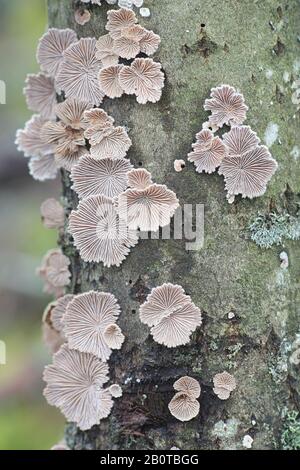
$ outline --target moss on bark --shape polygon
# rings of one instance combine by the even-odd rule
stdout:
[[[128,156],[137,167],[139,162],[153,174],[155,181],[166,184],[177,193],[181,203],[205,204],[205,243],[201,251],[186,251],[184,241],[141,241],[120,268],[107,269],[100,265],[86,264],[80,260],[67,233],[61,240],[63,248],[72,261],[72,292],[82,292],[94,289],[113,292],[118,298],[122,308],[121,325],[128,339],[121,352],[114,353],[110,362],[112,380],[122,384],[125,394],[115,405],[112,415],[98,427],[84,433],[69,424],[66,433],[71,448],[122,449],[168,449],[174,445],[182,449],[206,449],[241,448],[243,435],[250,434],[254,439],[253,448],[270,449],[279,441],[282,408],[299,406],[300,381],[289,361],[291,346],[299,329],[299,245],[292,241],[286,242],[284,250],[288,252],[290,263],[288,270],[282,271],[278,255],[283,247],[277,246],[263,251],[245,236],[245,228],[258,213],[286,207],[286,188],[298,204],[300,165],[292,149],[299,146],[299,115],[291,101],[292,83],[299,71],[297,29],[300,18],[298,1],[254,0],[147,0],[146,4],[151,10],[151,17],[139,21],[161,35],[162,43],[156,58],[161,62],[166,75],[166,83],[162,100],[156,104],[138,105],[132,97],[105,101],[104,108],[115,117],[117,124],[129,127],[133,145]],[[264,196],[253,201],[237,199],[234,205],[227,205],[222,176],[197,174],[191,164],[181,173],[174,173],[173,160],[186,157],[196,133],[207,118],[203,103],[211,87],[227,82],[243,91],[249,108],[247,123],[255,129],[262,140],[271,138],[266,128],[272,123],[278,125],[278,134],[270,150],[280,165]],[[203,311],[204,323],[188,346],[169,350],[154,343],[137,317],[139,306],[151,288],[167,281],[181,284]],[[186,424],[179,423],[169,415],[167,405],[173,394],[172,383],[182,374],[191,374],[202,383],[201,410],[200,417]],[[74,22],[75,0],[49,0],[49,26],[74,28],[80,36],[99,36],[105,32],[107,5],[91,7],[92,19],[84,28]],[[228,401],[222,402],[212,393],[212,376],[224,369],[229,370],[237,378],[238,386]],[[76,199],[70,189],[68,175],[63,174],[63,186],[67,212],[76,205]],[[235,311],[235,319],[229,320],[227,316],[230,311]]]

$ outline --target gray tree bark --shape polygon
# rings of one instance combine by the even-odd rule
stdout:
[[[295,156],[300,145],[298,133],[299,117],[291,100],[292,90],[291,85],[299,69],[297,54],[299,50],[299,2],[279,0],[149,0],[144,3],[152,11],[149,19],[139,17],[140,23],[161,35],[162,43],[155,58],[161,62],[166,76],[166,83],[161,101],[156,104],[138,105],[132,97],[104,101],[104,107],[115,119],[117,124],[128,126],[133,144],[128,156],[137,168],[140,164],[151,172],[156,182],[165,183],[176,192],[181,204],[203,203],[205,207],[205,244],[200,251],[186,251],[184,240],[145,240],[140,242],[120,268],[105,268],[100,264],[87,264],[80,259],[67,232],[60,241],[72,264],[72,292],[78,293],[93,289],[112,292],[118,298],[122,308],[120,324],[127,338],[121,352],[114,353],[109,363],[112,381],[122,384],[124,396],[116,402],[111,416],[89,432],[80,432],[73,424],[67,425],[66,436],[69,447],[79,449],[169,449],[174,446],[184,449],[241,449],[243,435],[250,434],[254,439],[253,448],[268,449],[279,447],[285,410],[299,407],[300,382],[296,367],[289,360],[295,335],[299,330],[299,245],[292,241],[286,242],[284,249],[289,254],[289,267],[284,271],[280,266],[279,254],[284,247],[276,246],[264,251],[248,239],[246,228],[252,218],[275,209],[285,209],[294,215],[299,203],[299,161]],[[263,138],[269,123],[278,125],[278,137],[270,150],[280,165],[264,196],[251,201],[239,199],[231,206],[226,201],[222,176],[197,174],[192,164],[182,173],[174,173],[173,160],[185,157],[190,150],[195,134],[208,117],[202,106],[211,88],[222,83],[231,84],[242,91],[249,107],[247,123]],[[190,345],[169,350],[153,342],[146,326],[141,324],[138,313],[140,305],[152,288],[166,282],[180,283],[203,312],[204,324],[193,336]],[[74,22],[74,11],[79,2],[67,0],[49,0],[49,26],[74,28],[80,36],[99,36],[105,33],[107,5],[91,6],[92,20],[84,28]],[[200,417],[184,424],[177,421],[170,415],[167,406],[173,394],[172,383],[182,375],[190,375],[198,379],[202,386]],[[221,402],[212,392],[212,376],[225,369],[234,374],[238,383],[237,389],[228,401]],[[67,213],[77,202],[71,189],[68,176],[65,172],[62,179],[64,200]],[[232,311],[236,316],[230,320],[227,314]]]

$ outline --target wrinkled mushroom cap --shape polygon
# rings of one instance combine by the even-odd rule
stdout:
[[[113,398],[120,398],[123,394],[122,389],[119,384],[114,384],[109,387],[109,391],[111,394]]]
[[[223,388],[229,391],[229,392],[233,391],[236,387],[236,381],[234,377],[230,374],[228,372],[224,371],[224,372],[216,374],[213,379],[214,386],[218,388]]]
[[[190,396],[192,398],[199,398],[201,392],[201,388],[199,382],[191,377],[187,376],[184,376],[177,380],[173,385],[173,386],[175,390],[180,392],[184,392]]]
[[[134,230],[138,228],[143,231],[157,231],[159,227],[163,227],[169,224],[173,215],[179,206],[179,202],[174,192],[167,188],[167,186],[154,183],[144,189],[140,189],[130,188],[118,196],[117,210],[121,218],[125,221],[129,228]]]
[[[108,293],[90,291],[90,292],[75,296],[67,305],[65,313],[63,317],[64,333],[66,337],[70,348],[83,352],[92,354],[98,357],[104,362],[109,359],[111,352],[111,348],[107,343],[104,334],[108,326],[114,325],[120,313],[120,308],[116,298],[112,294]]]
[[[208,118],[212,125],[215,125],[221,128],[225,124],[229,125],[234,124],[242,124],[246,117],[246,112],[248,108],[245,104],[243,95],[235,90],[232,86],[226,85],[222,85],[211,90],[211,98],[205,100],[204,109],[209,111],[213,114]]]
[[[103,389],[103,385],[108,381],[108,366],[93,355],[69,349],[68,345],[63,345],[60,349],[53,357],[53,364],[45,367],[43,378],[47,385],[44,390],[44,394],[49,404],[58,407],[66,417],[68,421],[77,423],[81,430],[86,430],[99,423],[101,419],[105,418],[110,414],[113,404],[112,397],[109,391]]]
[[[184,392],[177,392],[170,402],[168,406],[170,413],[177,419],[182,422],[189,421],[194,418],[199,414],[200,408],[200,404],[196,399],[192,399],[189,395]]]
[[[113,200],[104,196],[90,196],[80,202],[76,211],[74,209],[69,218],[69,229],[74,238],[74,244],[79,249],[81,257],[84,261],[93,262],[103,262],[105,266],[109,267],[114,265],[119,266],[129,253],[131,248],[135,246],[138,242],[138,237],[136,231],[128,229],[127,225],[120,219],[116,211]]]
[[[96,160],[89,155],[84,155],[72,169],[71,176],[73,183],[72,189],[76,191],[80,198],[85,198],[89,196],[102,195],[113,198],[117,196],[127,188],[127,172],[133,167],[127,159],[117,159],[105,158],[98,160]]]
[[[63,29],[51,28],[43,35],[39,42],[37,53],[37,60],[40,65],[42,70],[47,73],[54,78],[56,77],[59,71],[61,64],[63,60],[63,52],[72,44],[77,41],[77,36],[74,30],[68,29]]]
[[[98,105],[103,101],[104,94],[100,89],[97,78],[99,71],[102,66],[101,61],[96,56],[96,39],[92,38],[81,38],[81,39],[67,48],[63,54],[63,58],[57,78],[57,84],[65,93],[67,97],[72,97],[84,102]]]

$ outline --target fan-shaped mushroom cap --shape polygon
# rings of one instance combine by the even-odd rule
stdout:
[[[68,267],[70,263],[69,259],[64,255],[60,253],[52,255],[49,260],[49,264],[47,270],[47,279],[53,286],[58,287],[64,287],[70,283],[70,273]]]
[[[168,348],[175,347],[189,343],[191,334],[196,330],[196,328],[202,324],[201,310],[191,302],[184,305],[180,308],[161,320],[161,322],[151,328],[151,333],[155,341],[168,347]]]
[[[85,112],[91,108],[91,104],[82,102],[74,98],[69,98],[64,101],[58,104],[55,109],[57,117],[67,126],[69,126],[75,130],[83,130],[86,128],[85,119]]]
[[[117,214],[112,200],[103,196],[91,196],[80,202],[76,211],[73,210],[69,219],[69,229],[74,238],[74,244],[79,249],[80,254],[84,261],[95,262],[103,261],[104,265],[109,267],[113,265],[119,266],[129,253],[131,247],[135,246],[138,242],[138,237],[135,231],[129,230],[124,222],[120,220]]]
[[[69,144],[70,146],[70,141],[67,141],[65,147],[62,145],[57,147],[55,157],[56,164],[60,167],[65,169],[70,172],[75,164],[77,163],[81,156],[85,155],[86,151],[86,148],[82,146],[75,147],[70,149]]]
[[[54,78],[56,77],[63,59],[63,52],[72,44],[77,41],[77,35],[73,30],[69,29],[61,29],[51,28],[43,35],[39,42],[37,53],[37,60],[40,65],[42,70],[47,73]]]
[[[46,121],[45,123],[41,129],[41,137],[44,142],[48,144],[53,144],[53,148],[55,149],[55,145],[62,139],[66,139],[69,135],[64,124],[61,122]]]
[[[84,25],[90,21],[91,17],[91,13],[86,9],[78,8],[75,12],[74,18],[75,16],[75,21],[80,25]]]
[[[84,111],[88,109],[90,105],[72,98],[70,98],[56,106],[56,114],[62,120],[58,122],[48,122],[43,126],[41,134],[44,141],[54,146],[55,157],[57,165],[63,167],[70,172],[74,164],[78,162],[80,156],[86,153],[84,131],[86,124],[84,120]]]
[[[124,66],[120,72],[119,77],[120,84],[126,94],[136,94],[137,100],[140,104],[144,104],[149,101],[154,103],[159,101],[164,83],[164,75],[161,69],[161,64],[155,62],[149,58],[138,58],[129,66]]]
[[[106,113],[103,109],[99,108],[94,108],[84,112],[84,123],[86,124],[87,128],[103,128],[112,126],[114,123],[114,119]]]
[[[151,327],[151,333],[155,341],[168,347],[176,347],[180,345],[187,344],[190,340],[191,333],[202,323],[201,310],[193,304],[190,297],[185,294],[182,287],[168,283],[153,289],[148,296],[146,301],[140,308],[140,317],[141,321]]]
[[[119,56],[113,51],[114,42],[110,35],[106,33],[106,35],[101,36],[98,40],[96,44],[97,51],[96,52],[96,57],[101,60],[102,63],[104,67],[107,67],[117,65],[119,60]]]
[[[230,396],[230,391],[224,388],[220,387],[214,387],[213,390],[213,392],[217,395],[219,399],[223,400],[227,400]]]
[[[71,300],[67,305],[66,312],[63,317],[64,333],[68,341],[69,348],[92,354],[98,357],[104,362],[108,360],[111,354],[111,349],[105,339],[104,333],[108,327],[115,323],[120,313],[120,308],[116,298],[112,294],[108,293],[90,291],[90,292],[78,295]]]
[[[117,196],[127,188],[127,172],[133,167],[127,159],[116,159],[106,158],[99,160],[95,160],[89,155],[84,155],[73,168],[71,174],[71,178],[74,184],[72,188],[76,191],[80,198],[85,198],[92,195],[102,195],[113,198]]]
[[[67,345],[63,345],[59,351],[53,357],[53,364],[45,367],[43,378],[47,385],[44,390],[44,394],[49,404],[58,407],[69,421],[77,423],[81,430],[85,430],[89,429],[94,425],[99,424],[100,420],[109,416],[113,405],[112,397],[109,391],[103,389],[103,384],[108,381],[108,366],[93,355],[69,349]]]
[[[104,339],[107,345],[112,349],[121,349],[121,347],[123,343],[125,338],[119,326],[115,324],[112,324],[107,326],[104,332]]]
[[[248,109],[244,102],[244,98],[242,94],[237,92],[232,86],[226,85],[222,85],[211,90],[211,99],[205,99],[204,109],[210,111],[212,113],[208,120],[213,124],[221,127],[225,124],[229,125],[232,124],[242,124],[246,117],[246,112]]]
[[[123,96],[123,90],[121,86],[120,87],[119,76],[120,72],[124,65],[111,65],[100,70],[99,77],[99,84],[100,88],[108,97],[112,98],[117,98]]]
[[[201,392],[201,388],[199,382],[193,378],[192,378],[188,376],[184,376],[177,380],[173,385],[173,386],[176,391],[183,392],[190,396],[191,398],[196,399],[200,397]]]
[[[259,145],[260,141],[256,133],[252,130],[250,126],[236,126],[231,128],[230,132],[223,134],[223,141],[228,148],[230,156],[240,156],[243,154],[253,150]]]
[[[96,39],[92,38],[81,38],[79,41],[71,45],[64,53],[64,59],[61,65],[57,79],[57,84],[65,93],[67,97],[73,97],[81,101],[98,105],[103,101],[104,94],[100,89],[98,82],[98,74],[102,64],[100,60],[96,58]]]
[[[200,408],[200,404],[196,399],[192,399],[189,395],[183,392],[178,392],[172,399],[168,406],[170,413],[177,419],[183,422],[185,421],[189,421],[194,418],[199,414]]]
[[[147,31],[146,29],[146,31],[139,43],[140,47],[140,51],[148,56],[154,54],[158,48],[161,41],[161,40],[160,36],[156,34],[152,31]]]
[[[22,130],[18,130],[16,134],[16,140],[15,142],[19,151],[24,152],[24,157],[39,157],[42,155],[54,154],[54,146],[48,143],[45,143],[41,137],[41,132],[43,127],[47,121],[39,115],[33,115],[29,121],[25,124],[25,128]]]
[[[221,163],[219,170],[219,174],[224,175],[225,181],[225,187],[230,195],[242,194],[243,198],[248,197],[252,199],[265,193],[267,184],[277,169],[277,162],[272,158],[270,153],[265,146],[258,146],[252,151],[245,153],[240,156],[227,156]]]
[[[202,129],[201,131],[196,134],[196,140],[199,145],[201,145],[202,150],[208,150],[211,148],[214,137],[214,136],[213,132],[209,129]]]
[[[127,176],[128,178],[128,186],[132,188],[141,190],[145,189],[153,183],[151,175],[151,173],[146,170],[142,168],[138,169],[134,169],[128,172]]]
[[[66,309],[70,301],[73,300],[74,296],[73,294],[67,294],[57,299],[57,300],[51,312],[51,320],[54,328],[58,331],[62,333],[63,331],[63,324],[62,320],[64,315],[66,311]]]
[[[107,157],[119,159],[125,157],[127,152],[132,144],[132,143],[125,129],[121,126],[115,127],[109,126],[100,131],[100,132],[95,129],[95,133],[93,136],[91,130],[88,135],[86,132],[85,136],[90,135],[91,137],[90,144],[91,142],[91,147],[90,151],[93,158],[98,159],[107,158]]]
[[[29,173],[35,180],[42,181],[54,179],[57,177],[58,167],[56,163],[55,158],[53,154],[46,155],[42,155],[38,157],[32,157],[29,162]]]
[[[45,227],[50,229],[57,228],[61,228],[64,224],[64,210],[61,204],[57,200],[53,198],[49,198],[43,202],[40,209],[41,213],[42,220]]]
[[[114,40],[114,52],[120,56],[120,57],[128,59],[132,59],[136,57],[141,51],[140,42],[145,35],[146,31],[144,28],[139,25],[135,25],[128,28],[124,28],[121,32],[121,37]]]
[[[49,77],[42,73],[37,74],[31,74],[27,75],[24,91],[28,108],[35,112],[40,113],[41,117],[47,119],[55,119],[55,107],[57,103],[56,98],[56,92],[55,88],[54,81],[51,77]]]
[[[214,172],[221,163],[224,158],[228,155],[228,150],[226,146],[219,137],[215,137],[211,131],[207,130],[202,130],[196,135],[197,139],[196,143],[192,145],[193,151],[188,154],[188,160],[194,163],[196,167],[196,171],[200,173],[203,171],[209,173]]]
[[[151,293],[147,297],[146,302],[143,303],[140,308],[140,320],[145,324],[151,327],[157,325],[161,320],[177,310],[187,303],[191,302],[191,298],[185,294],[184,290],[181,286],[168,283],[152,289]]]
[[[107,12],[108,21],[106,25],[106,28],[110,35],[114,39],[119,39],[122,34],[122,30],[129,28],[133,26],[137,23],[137,19],[135,13],[129,9],[123,8],[118,10],[111,10]]]
[[[62,124],[62,122],[53,123],[49,122],[42,128],[42,137],[49,142],[52,142],[55,147],[55,159],[57,166],[64,168],[70,172],[73,166],[73,165],[77,163],[80,157],[86,153],[85,141],[84,137],[83,130],[76,130]]]
[[[160,226],[163,227],[169,224],[172,217],[179,206],[179,202],[174,192],[168,189],[166,185],[152,184],[144,189],[129,189],[118,196],[118,212],[121,218],[126,221],[127,224],[130,229],[136,229],[140,228],[143,231],[157,231]]]
[[[113,398],[120,398],[123,394],[122,389],[119,384],[114,384],[109,387],[109,391],[111,394]]]
[[[70,283],[70,278],[71,274],[68,268],[70,264],[69,259],[62,253],[60,249],[54,249],[48,251],[44,257],[40,268],[38,268],[37,273],[45,282],[44,291],[48,293],[53,293],[59,297],[63,294],[64,287]]]
[[[234,377],[230,374],[228,372],[224,371],[224,372],[216,374],[213,379],[214,387],[221,388],[223,388],[229,391],[229,392],[233,391],[236,387],[236,381]]]

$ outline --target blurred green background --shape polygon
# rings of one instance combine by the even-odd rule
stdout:
[[[22,91],[26,74],[39,70],[34,56],[38,40],[47,27],[46,0],[0,0],[0,79],[6,83],[6,104],[0,104],[1,123],[0,130],[0,333],[0,341],[4,341],[6,346],[6,365],[0,365],[0,449],[48,449],[63,437],[64,419],[56,409],[48,406],[42,395],[43,383],[41,378],[44,365],[52,359],[41,339],[41,318],[44,307],[51,299],[42,294],[42,283],[35,277],[35,270],[45,252],[56,245],[57,233],[44,228],[40,220],[39,205],[48,197],[60,197],[60,181],[48,183],[36,183],[28,174],[27,161],[16,149],[14,142],[16,129],[23,127],[25,122],[31,115],[26,106]]]

